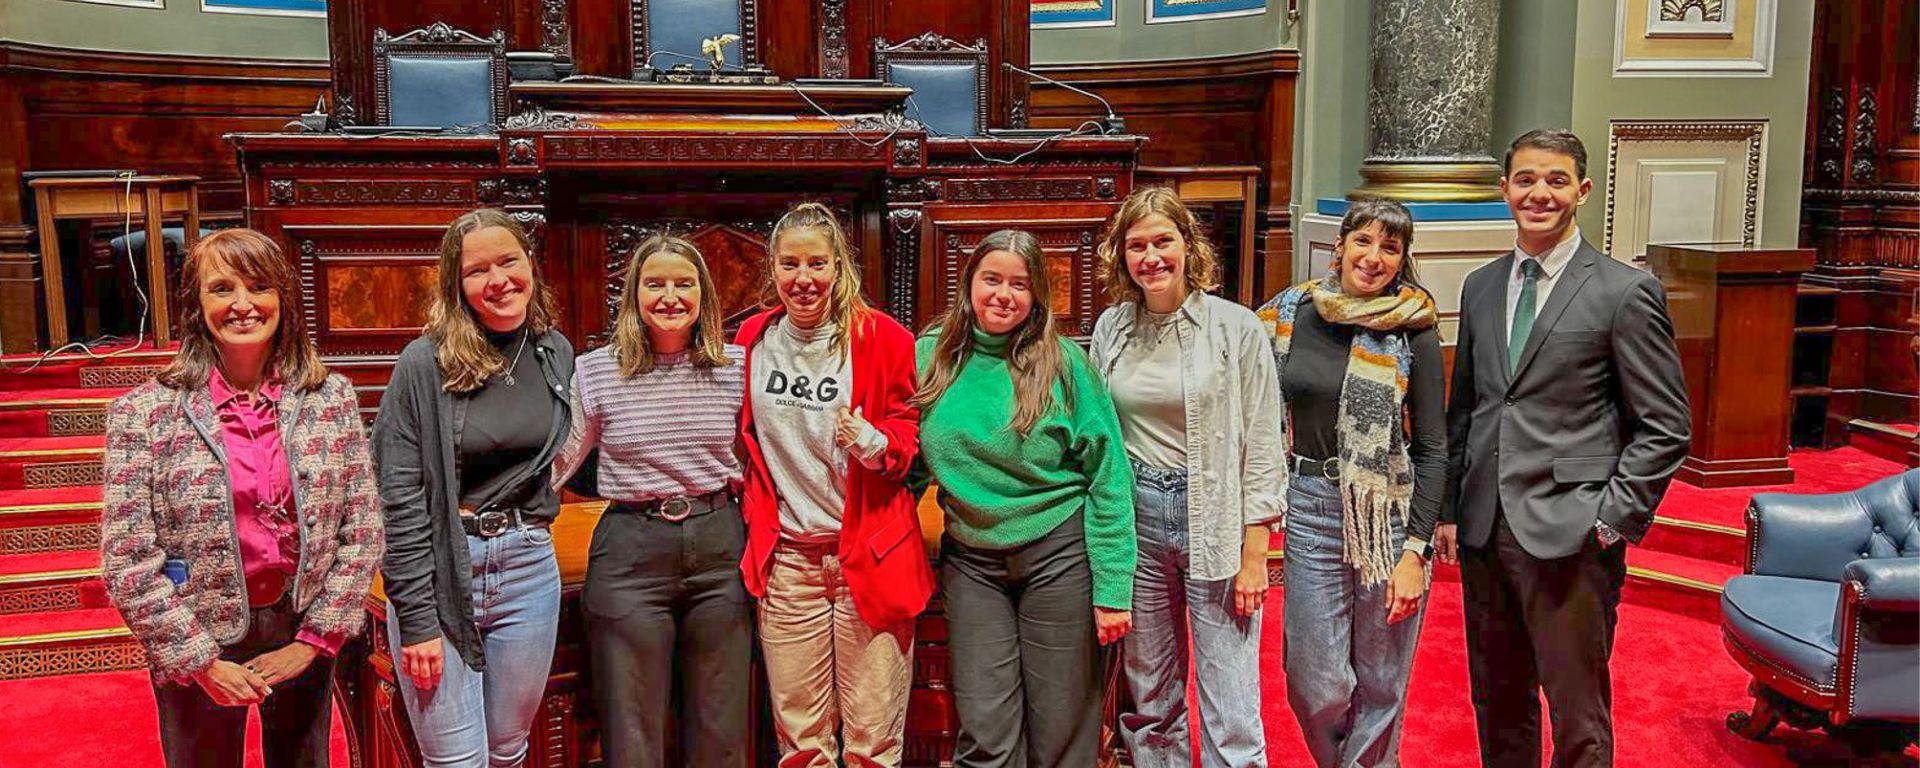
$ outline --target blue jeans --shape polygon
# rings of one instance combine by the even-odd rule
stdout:
[[[1120,732],[1137,768],[1168,768],[1193,765],[1188,730],[1187,685],[1190,635],[1200,714],[1200,765],[1209,768],[1241,768],[1266,765],[1259,682],[1260,616],[1240,617],[1234,611],[1233,579],[1198,581],[1188,578],[1187,478],[1184,471],[1146,467],[1135,463],[1135,509],[1139,559],[1135,577],[1132,630],[1123,641],[1124,674],[1135,704],[1134,711],[1120,715]]]
[[[528,753],[528,736],[549,677],[559,619],[560,581],[549,529],[522,525],[493,538],[465,537],[471,559],[473,616],[483,638],[486,669],[471,669],[451,643],[443,643],[444,669],[436,687],[418,691],[403,670],[396,675],[425,768],[514,768],[525,763]],[[402,654],[397,614],[389,605],[388,618],[393,657],[397,666]]]
[[[1284,665],[1289,703],[1318,767],[1397,766],[1406,688],[1424,609],[1396,624],[1388,625],[1387,583],[1364,587],[1355,568],[1343,562],[1344,532],[1340,491],[1335,480],[1295,475],[1289,491],[1284,570]],[[1397,559],[1406,535],[1402,520],[1392,520],[1392,551]]]

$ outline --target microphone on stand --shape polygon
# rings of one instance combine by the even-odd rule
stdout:
[[[1010,62],[1002,62],[1003,68],[1026,75],[1030,77],[1094,99],[1106,108],[1107,114],[1102,122],[1102,135],[1117,135],[1126,133],[1124,119],[1116,114],[1110,103],[1102,97],[1092,92],[1015,65]]]

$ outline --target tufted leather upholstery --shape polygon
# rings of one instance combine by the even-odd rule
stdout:
[[[389,124],[404,126],[430,126],[447,127],[483,125],[497,123],[492,87],[495,63],[490,57],[478,55],[466,57],[391,55],[388,60],[390,71],[387,96],[390,112]]]
[[[741,35],[743,40],[726,47],[724,53],[726,64],[735,67],[740,66],[744,40],[749,33],[743,29],[740,0],[645,0],[647,19],[647,55],[660,50],[703,59],[701,43],[705,39],[729,33]],[[665,68],[684,62],[683,60],[663,57],[655,60],[655,66]]]
[[[1755,494],[1748,515],[1749,554],[1748,573],[1729,580],[1722,595],[1723,629],[1736,658],[1796,702],[1830,702],[1833,725],[1859,719],[1920,722],[1920,470],[1910,470],[1851,492],[1819,495]]]
[[[980,122],[978,90],[982,87],[978,66],[973,59],[951,62],[893,62],[888,65],[887,80],[912,88],[910,115],[926,125],[930,133],[940,135],[975,136],[980,134]]]

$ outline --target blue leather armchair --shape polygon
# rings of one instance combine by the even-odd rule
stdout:
[[[1823,728],[1863,752],[1897,751],[1914,738],[1920,719],[1920,470],[1910,470],[1851,492],[1819,495],[1755,494],[1747,514],[1749,549],[1745,574],[1729,580],[1722,595],[1723,637],[1730,656],[1753,675],[1754,709],[1728,716],[1729,729],[1758,741],[1783,721],[1798,728]]]
[[[977,136],[983,134],[987,126],[987,98],[989,83],[985,40],[968,45],[929,32],[897,45],[891,45],[883,38],[874,42],[874,67],[878,78],[912,88],[907,116],[920,121],[930,134],[938,136]]]
[[[507,73],[504,32],[497,30],[484,39],[439,22],[429,27],[394,36],[382,28],[375,31],[376,120],[383,125],[478,129],[488,132],[502,121],[505,108]]]

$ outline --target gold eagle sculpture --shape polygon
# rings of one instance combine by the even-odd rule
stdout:
[[[725,47],[737,42],[741,39],[739,34],[728,33],[704,39],[701,44],[702,54],[709,60],[714,71],[718,71],[725,68],[724,53]]]

